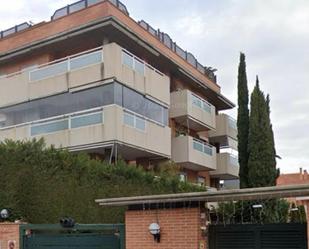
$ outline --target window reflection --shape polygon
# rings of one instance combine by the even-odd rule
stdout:
[[[63,115],[67,114],[104,106],[112,104],[116,104],[136,113],[146,117],[166,126],[168,122],[168,109],[147,98],[141,94],[118,83],[113,83],[76,92],[69,92],[51,96],[42,99],[38,99],[27,102],[4,108],[0,108],[0,127],[7,127],[39,120]]]

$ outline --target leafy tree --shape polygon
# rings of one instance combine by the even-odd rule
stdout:
[[[249,102],[248,91],[247,80],[246,69],[245,54],[241,53],[240,56],[240,61],[238,71],[238,115],[237,119],[238,135],[238,146],[239,160],[240,170],[239,174],[240,180],[240,188],[244,188],[248,187],[248,145],[249,123],[249,117],[248,100]]]
[[[58,223],[60,217],[71,216],[79,223],[118,223],[124,220],[124,208],[103,208],[94,202],[95,199],[102,198],[170,193],[200,191],[206,189],[186,183],[180,182],[177,175],[173,171],[167,172],[147,172],[143,169],[136,166],[130,166],[121,160],[114,165],[91,159],[85,154],[76,154],[70,153],[66,150],[60,150],[53,147],[46,147],[43,140],[22,142],[8,140],[0,144],[0,170],[1,174],[0,189],[0,208],[8,208],[12,215],[10,220],[20,219],[32,223]]]
[[[251,96],[250,117],[249,124],[248,155],[249,153],[248,164],[248,187],[259,187],[272,186],[276,185],[277,171],[276,169],[275,152],[273,135],[269,115],[269,109],[263,92],[260,90],[259,85],[258,77],[257,76],[256,85]]]

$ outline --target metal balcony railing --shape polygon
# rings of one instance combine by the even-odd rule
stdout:
[[[30,23],[26,22],[23,23],[10,28],[3,31],[0,31],[0,39],[4,38],[12,34],[14,34],[18,32],[22,31],[31,27],[32,25]]]
[[[162,32],[158,29],[159,30],[156,30],[143,20],[142,20],[138,22],[141,27],[142,27],[154,36],[159,40],[166,46],[194,67],[203,74],[207,75],[207,76],[215,82],[217,82],[217,79],[215,73],[217,70],[211,67],[205,67],[200,63],[198,61],[194,56],[193,54],[184,50],[174,42],[173,41],[168,34]]]
[[[76,2],[59,9],[55,11],[55,12],[51,18],[51,20],[55,20],[57,19],[73,13],[80,10],[84,9],[93,5],[100,2],[105,1],[103,0],[83,0]],[[125,5],[121,2],[117,0],[107,0],[109,1],[119,9],[127,15],[129,15],[129,13]]]

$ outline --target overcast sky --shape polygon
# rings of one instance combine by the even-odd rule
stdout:
[[[211,0],[168,0],[164,1],[146,0],[123,0],[133,18],[137,20],[143,19],[153,26],[169,34],[180,46],[194,54],[202,64],[218,68],[218,81],[222,88],[222,93],[236,104],[237,98],[237,69],[240,51],[245,52],[247,59],[247,70],[250,92],[255,84],[255,75],[259,75],[261,88],[265,93],[269,93],[271,98],[271,117],[274,129],[277,153],[283,158],[277,162],[282,172],[297,172],[302,167],[309,170],[309,31],[309,0],[223,0],[219,1]],[[0,31],[16,24],[31,20],[35,23],[49,19],[55,10],[76,1],[64,0],[9,0],[0,8]],[[236,118],[236,109],[228,113]]]

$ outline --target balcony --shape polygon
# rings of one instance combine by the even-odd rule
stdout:
[[[217,156],[217,169],[214,171],[210,172],[211,177],[219,178],[222,180],[227,180],[238,179],[239,175],[239,169],[238,158],[234,156],[229,153],[218,153]]]
[[[164,74],[143,61],[128,51],[122,48],[115,43],[112,43],[104,46],[104,57],[108,63],[104,64],[104,70],[105,72],[104,77],[107,78],[115,77],[119,81],[146,95],[152,96],[154,98],[167,105],[171,104],[170,103],[170,79]]]
[[[172,160],[181,166],[188,169],[200,171],[207,171],[216,169],[216,152],[215,147],[212,146],[194,138],[190,136],[180,136],[172,138]]]
[[[150,120],[135,113],[128,111],[121,107],[116,105],[111,105],[84,111],[37,121],[12,127],[0,128],[0,142],[6,138],[16,140],[25,140],[43,137],[48,145],[54,144],[57,147],[62,147],[67,148],[72,151],[103,152],[105,148],[110,148],[117,144],[117,149],[122,158],[129,160],[133,160],[140,157],[157,157],[170,158],[171,154],[170,128],[167,126],[160,125]]]
[[[214,130],[216,126],[216,122],[215,107],[206,101],[190,92],[189,90],[182,90],[180,91],[172,92],[171,97],[170,118],[174,118],[178,123],[193,130],[197,131]]]
[[[216,130],[214,131],[209,131],[209,139],[211,143],[219,143],[221,147],[229,147],[235,149],[237,149],[237,125],[236,120],[232,119],[232,118],[225,114],[220,114],[216,116]]]
[[[13,74],[0,77],[0,92],[5,92],[6,94],[1,96],[0,101],[0,106],[7,106],[31,100],[70,91],[73,89],[84,88],[94,84],[103,84],[109,80],[114,79],[134,89],[139,92],[156,100],[168,106],[170,103],[170,97],[169,93],[170,83],[168,77],[151,66],[122,48],[115,43],[107,44],[107,45],[54,61],[47,63],[36,68],[28,69]]]

